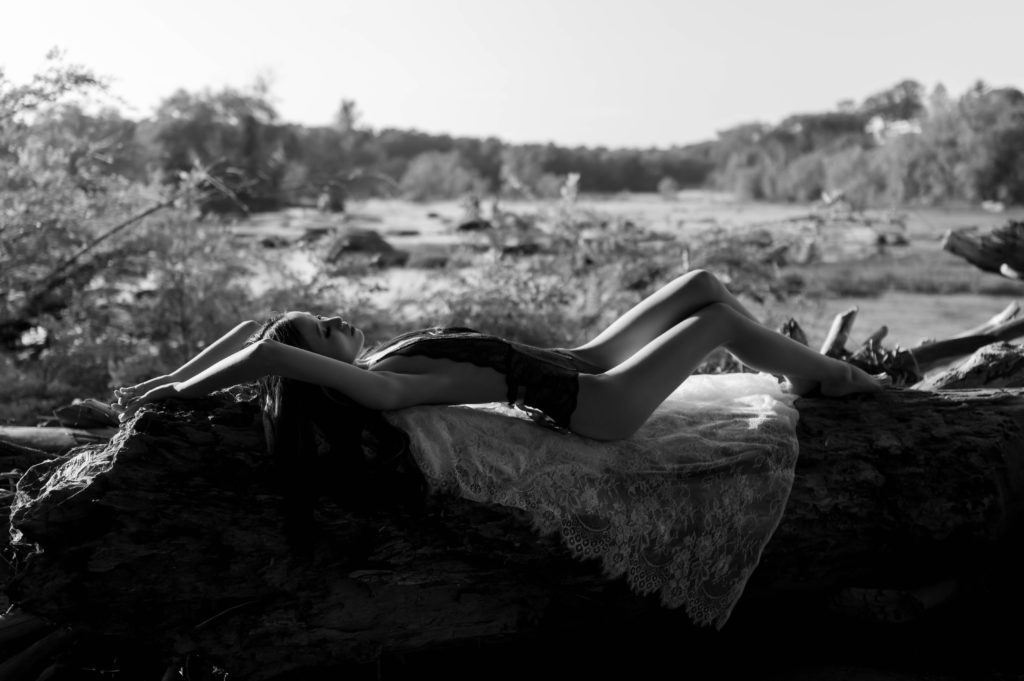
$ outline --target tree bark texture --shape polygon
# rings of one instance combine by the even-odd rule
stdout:
[[[553,631],[592,630],[598,625],[618,632],[651,620],[682,633],[692,631],[683,614],[631,593],[622,581],[605,579],[597,565],[572,559],[557,538],[537,535],[521,512],[438,495],[404,508],[347,508],[343,499],[322,499],[306,537],[287,531],[274,467],[267,461],[256,404],[221,394],[198,402],[173,402],[144,408],[105,445],[90,445],[31,468],[19,482],[10,525],[21,541],[10,548],[14,570],[5,591],[17,609],[75,629],[147,643],[171,657],[200,652],[238,678],[263,680],[291,671],[370,662],[384,656],[543,636]],[[825,598],[849,588],[909,589],[944,579],[963,584],[992,576],[992,563],[1020,541],[1024,494],[1024,390],[921,391],[894,389],[877,396],[798,400],[800,456],[785,516],[766,549],[733,619],[786,601]]]
[[[983,271],[1000,274],[1009,278],[1020,279],[1024,268],[1024,221],[1009,220],[1005,225],[982,233],[976,228],[964,228],[949,231],[944,235],[942,245],[945,250],[966,260]]]
[[[991,388],[1024,388],[1024,346],[1003,341],[982,346],[969,357],[939,373],[921,380],[914,387],[921,390],[932,390],[974,388],[986,387]]]

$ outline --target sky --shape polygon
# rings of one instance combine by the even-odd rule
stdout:
[[[283,120],[306,125],[329,125],[343,99],[355,100],[364,124],[374,129],[393,127],[471,137],[496,137],[508,143],[553,143],[564,146],[663,148],[713,139],[719,130],[754,121],[777,123],[790,114],[832,110],[842,100],[859,101],[908,77],[931,89],[940,82],[955,96],[980,79],[993,86],[1024,87],[1024,55],[1019,41],[1024,20],[1024,0],[436,0],[253,0],[228,2],[215,0],[0,0],[0,65],[9,79],[21,83],[38,70],[50,48],[63,49],[66,61],[81,64],[109,78],[127,117],[144,118],[174,91],[251,87],[260,77],[269,83],[273,103]]]

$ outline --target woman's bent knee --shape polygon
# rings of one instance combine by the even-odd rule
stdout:
[[[680,297],[680,301],[690,307],[696,302],[701,301],[708,303],[724,300],[727,294],[727,290],[717,277],[708,270],[696,269],[679,276],[674,284],[673,295]]]
[[[691,287],[699,287],[710,292],[718,290],[721,285],[721,283],[715,275],[706,269],[693,269],[682,275],[680,278],[683,282]]]
[[[720,301],[709,302],[691,316],[698,319],[700,324],[709,325],[719,330],[721,337],[721,342],[726,342],[738,332],[743,322],[742,316],[728,303]]]

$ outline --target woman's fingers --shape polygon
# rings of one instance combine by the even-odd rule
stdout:
[[[150,379],[152,380],[130,386],[125,386],[115,389],[114,394],[117,399],[117,403],[125,407],[128,401],[146,392],[148,384],[153,382],[157,379]]]
[[[146,392],[155,387],[168,383],[170,379],[168,375],[160,375],[134,385],[120,387],[114,390],[114,394],[119,398],[125,397],[129,398]]]
[[[130,394],[124,393],[119,396],[117,406],[114,408],[119,410],[118,418],[122,423],[129,418],[142,406],[149,401],[150,392],[143,395]]]
[[[125,387],[119,388],[114,391],[114,396],[116,397],[117,403],[123,406],[125,402],[133,397],[136,393],[135,386],[130,387]]]
[[[120,408],[119,419],[122,423],[129,418],[143,406],[147,403],[162,399],[175,394],[176,383],[163,383],[147,390],[141,394],[125,391],[118,396],[118,404]],[[146,384],[141,384],[133,388],[139,388]]]

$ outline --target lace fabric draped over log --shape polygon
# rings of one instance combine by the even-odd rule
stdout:
[[[798,450],[795,429],[797,418],[792,396],[781,391],[774,377],[762,374],[691,375],[631,439],[615,442],[600,442],[546,428],[503,404],[445,407],[419,407],[389,413],[387,418],[410,434],[413,454],[433,488],[477,501],[511,506],[527,511],[540,533],[558,532],[575,557],[600,560],[608,577],[624,577],[637,593],[658,595],[663,606],[683,608],[696,624],[724,626],[781,518],[791,489]]]

